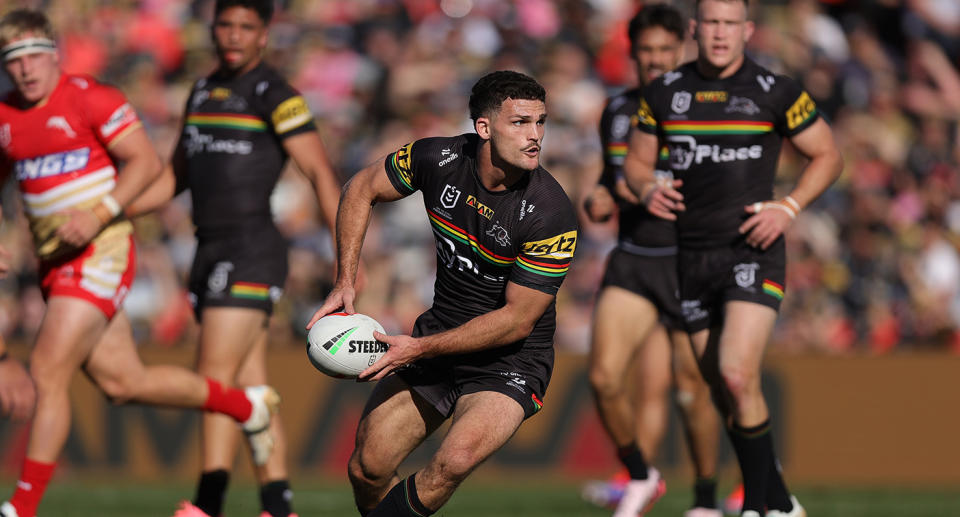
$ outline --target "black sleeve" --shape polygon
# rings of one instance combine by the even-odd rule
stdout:
[[[386,157],[384,167],[391,182],[396,190],[403,195],[408,195],[422,188],[438,171],[438,164],[444,159],[443,152],[448,150],[456,139],[439,137],[431,137],[408,143]]]
[[[786,137],[792,137],[804,130],[820,118],[819,112],[814,102],[807,92],[803,90],[799,83],[793,79],[785,76],[776,76],[775,84],[771,92],[775,119],[775,127],[780,134]]]
[[[298,134],[316,130],[316,125],[313,116],[305,99],[300,93],[284,81],[270,81],[260,94],[267,120],[273,131],[281,140]]]
[[[510,276],[511,282],[555,295],[562,283],[572,262],[578,238],[578,228],[574,208],[560,187],[556,185],[556,192],[530,199],[531,204],[535,203],[536,209],[531,215],[535,215],[524,233],[523,242]]]
[[[614,97],[608,102],[600,121],[599,130],[603,155],[603,170],[598,183],[608,188],[612,193],[617,178],[623,174],[622,169],[628,146],[631,121],[631,113],[624,113],[619,108],[627,101],[621,97]]]

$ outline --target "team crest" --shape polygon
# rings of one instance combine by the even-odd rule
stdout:
[[[441,195],[440,199],[442,206],[449,209],[455,206],[459,198],[461,191],[455,187],[447,184],[444,189]]]
[[[671,103],[671,109],[678,114],[684,114],[690,107],[692,99],[692,96],[690,92],[682,91],[675,92]]]
[[[0,147],[5,149],[9,147],[12,142],[11,129],[9,123],[5,123],[2,125],[0,125]]]
[[[758,263],[742,263],[734,266],[733,270],[735,275],[734,277],[738,286],[742,288],[751,288],[755,283],[756,277],[755,273],[759,267]]]
[[[492,237],[497,241],[497,243],[504,247],[508,247],[510,244],[509,236],[507,230],[499,224],[495,223],[485,234]]]

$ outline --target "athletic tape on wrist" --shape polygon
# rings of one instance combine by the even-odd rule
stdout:
[[[785,202],[789,204],[797,214],[801,211],[801,208],[799,204],[792,196],[788,195],[782,200]]]
[[[101,202],[107,209],[111,217],[115,217],[121,213],[122,208],[118,202],[112,196],[108,194],[101,198]]]
[[[0,48],[0,54],[2,57],[3,61],[8,61],[24,55],[35,53],[56,53],[56,45],[54,41],[48,38],[36,37],[19,39]]]

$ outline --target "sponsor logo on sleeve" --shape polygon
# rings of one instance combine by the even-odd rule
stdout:
[[[813,114],[816,109],[816,105],[805,91],[801,95],[788,110],[786,114],[788,129],[794,129],[803,123]]]
[[[286,100],[279,104],[273,112],[271,116],[273,125],[277,134],[282,134],[299,127],[307,123],[313,119],[305,99],[301,96],[297,95]]]
[[[557,260],[566,259],[572,259],[575,250],[577,238],[577,230],[571,230],[571,231],[546,239],[538,241],[527,242],[523,244],[522,253],[529,256],[547,256]]]
[[[135,110],[127,103],[125,103],[116,109],[106,122],[100,128],[101,135],[105,138],[109,138],[115,134],[117,130],[126,125],[136,121],[137,117]]]
[[[409,186],[412,185],[411,168],[412,143],[408,143],[402,147],[395,153],[393,162],[395,166],[396,171],[399,175],[402,181]]]
[[[640,105],[636,114],[636,124],[642,124],[648,126],[655,127],[657,123],[648,104],[645,99],[640,99]]]
[[[448,164],[459,157],[457,153],[453,152],[449,149],[443,149],[441,152],[442,159],[438,162],[438,166],[442,167]]]

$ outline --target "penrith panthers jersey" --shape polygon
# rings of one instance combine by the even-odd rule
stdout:
[[[744,210],[745,205],[772,199],[775,175],[782,139],[802,132],[820,117],[815,103],[796,81],[769,71],[747,58],[736,74],[724,79],[706,79],[698,71],[695,63],[689,63],[663,75],[645,88],[636,119],[639,130],[655,134],[669,149],[670,166],[675,176],[684,182],[680,190],[685,197],[686,211],[679,213],[677,223],[681,247],[702,248],[724,245],[741,239],[737,228],[750,216]]]
[[[518,183],[503,191],[489,191],[481,184],[477,169],[477,151],[481,140],[475,133],[455,137],[422,139],[406,145],[386,157],[385,168],[390,180],[399,193],[408,195],[420,189],[437,246],[437,271],[433,312],[449,328],[499,308],[505,304],[505,292],[507,281],[555,295],[564,279],[574,255],[578,232],[576,217],[571,202],[555,179],[542,166],[529,173]],[[552,345],[555,326],[555,303],[551,304],[525,342],[534,347]]]
[[[13,173],[19,185],[24,207],[39,258],[46,261],[74,251],[63,245],[54,232],[66,220],[59,212],[72,208],[88,209],[97,205],[102,197],[113,190],[117,175],[116,167],[108,151],[110,146],[141,125],[136,113],[119,90],[102,84],[89,76],[63,74],[47,101],[24,110],[17,106],[18,93],[14,91],[0,102],[0,174]],[[132,226],[125,219],[117,219],[95,238],[96,243],[110,238],[124,241],[132,232]]]

